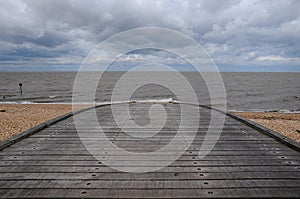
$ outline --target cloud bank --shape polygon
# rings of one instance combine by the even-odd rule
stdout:
[[[272,70],[274,66],[283,70],[300,71],[300,1],[285,0],[267,1],[224,0],[218,1],[207,0],[203,1],[178,0],[172,1],[145,1],[141,0],[129,1],[69,0],[16,0],[12,1],[0,0],[0,70],[29,69],[52,69],[50,68],[69,70],[76,69],[86,55],[100,42],[118,32],[134,28],[154,26],[173,29],[189,35],[203,46],[214,60],[218,66],[226,70]],[[136,56],[131,53],[130,57],[135,57],[145,52],[136,52]]]

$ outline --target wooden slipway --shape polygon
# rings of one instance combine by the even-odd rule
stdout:
[[[68,197],[73,198],[107,198],[111,197],[118,198],[166,197],[170,198],[245,197],[300,197],[300,160],[299,145],[278,136],[274,133],[232,115],[226,115],[226,121],[219,139],[216,135],[211,137],[211,142],[218,138],[217,143],[209,154],[203,158],[199,158],[199,150],[205,138],[212,110],[205,107],[198,107],[200,111],[200,119],[198,131],[192,143],[184,153],[175,161],[166,167],[154,171],[143,173],[124,172],[112,168],[105,163],[110,154],[103,154],[104,150],[95,145],[94,150],[103,155],[103,161],[100,154],[96,159],[84,146],[80,139],[101,142],[105,137],[92,138],[84,135],[79,138],[74,123],[74,117],[70,114],[53,121],[42,125],[2,144],[0,154],[0,198],[7,198],[45,197],[60,198]],[[167,115],[167,119],[162,130],[152,137],[144,138],[133,137],[124,133],[121,128],[135,133],[150,134],[157,129],[145,128],[132,128],[130,121],[134,120],[136,124],[143,126],[149,124],[149,103],[130,103],[130,117],[123,116],[123,126],[117,126],[112,116],[111,107],[121,108],[126,105],[114,105],[100,106],[96,108],[97,116],[107,138],[114,144],[124,150],[142,154],[160,149],[174,139],[180,123],[181,109],[191,105],[177,104],[163,104]],[[155,161],[163,161],[168,159],[167,155],[162,152],[155,158],[143,155],[144,161],[149,163],[143,167],[156,166]],[[119,164],[127,167],[132,157],[124,156],[120,158]],[[150,115],[153,122],[163,119],[154,114]],[[86,132],[93,132],[94,126],[85,125]],[[181,133],[187,132],[191,130],[187,124],[181,129]],[[89,114],[90,109],[77,114]],[[89,117],[84,122],[89,125]]]

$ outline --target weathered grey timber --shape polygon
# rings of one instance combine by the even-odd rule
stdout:
[[[188,198],[241,197],[295,197],[300,197],[300,159],[299,144],[287,139],[283,140],[276,133],[230,114],[226,115],[226,121],[221,135],[213,150],[205,157],[200,159],[198,155],[201,144],[205,137],[211,110],[206,107],[200,107],[201,114],[198,132],[192,144],[179,159],[167,167],[154,172],[142,173],[127,173],[112,169],[93,157],[86,149],[82,143],[76,131],[72,115],[70,114],[32,131],[27,132],[15,140],[11,140],[2,144],[0,154],[0,198],[7,198],[46,197],[53,198],[140,198],[144,197],[153,198]],[[116,145],[128,151],[141,152],[153,151],[165,145],[173,139],[176,132],[176,127],[180,122],[180,104],[163,104],[170,115],[164,127],[159,133],[152,137],[144,140],[128,136],[117,127],[112,117],[109,106],[100,106],[96,109],[99,121],[105,131],[107,137]],[[126,121],[134,119],[139,125],[147,125],[149,104],[143,103],[130,104],[133,118],[125,118],[124,127],[134,132],[147,133],[155,129],[133,129],[126,125]],[[186,126],[185,131],[191,130]],[[155,120],[161,118],[150,118]],[[94,139],[103,140],[98,137]],[[95,150],[99,149],[95,145]],[[147,160],[147,155],[143,157]],[[160,156],[164,156],[163,152]]]

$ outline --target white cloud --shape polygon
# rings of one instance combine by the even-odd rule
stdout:
[[[300,63],[300,58],[292,58],[277,56],[259,56],[261,57],[257,57],[256,60],[261,61],[276,61],[285,62],[289,61],[296,62]]]

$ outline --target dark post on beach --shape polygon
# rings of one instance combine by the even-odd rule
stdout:
[[[21,96],[22,94],[22,83],[19,83],[20,91]]]

